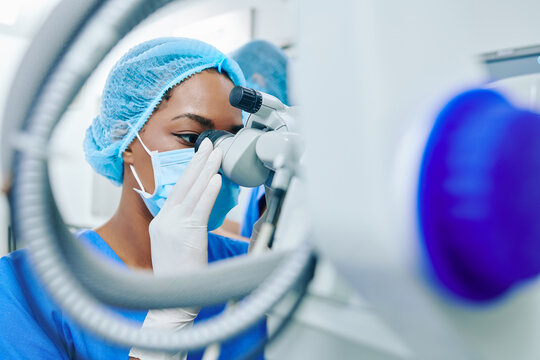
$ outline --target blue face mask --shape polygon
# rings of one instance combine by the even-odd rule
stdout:
[[[153,168],[155,189],[152,195],[146,192],[133,166],[129,165],[135,178],[141,189],[135,189],[141,196],[151,214],[155,217],[163,206],[173,187],[180,178],[185,169],[194,156],[194,149],[192,148],[175,150],[162,152],[150,151],[144,144],[138,134],[136,134],[143,147],[151,158]],[[222,225],[228,212],[238,204],[239,186],[224,176],[222,176],[222,186],[219,193],[209,218],[208,227],[209,231],[215,230]]]

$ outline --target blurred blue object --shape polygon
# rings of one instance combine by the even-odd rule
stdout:
[[[287,84],[287,67],[288,59],[285,53],[278,47],[269,42],[262,40],[255,40],[246,44],[229,55],[238,63],[243,72],[246,80],[246,86],[269,94],[275,96],[286,105],[290,105],[288,101]]]
[[[265,189],[263,185],[252,189],[248,200],[243,220],[241,226],[240,235],[247,238],[251,238],[254,224],[258,220],[264,209],[263,205],[266,206],[266,203],[262,201],[265,195]]]
[[[117,185],[121,185],[123,178],[123,165],[122,154],[148,120],[161,100],[166,91],[193,75],[207,69],[213,68],[228,75],[235,85],[245,86],[244,76],[236,63],[211,45],[194,39],[169,37],[151,40],[135,46],[116,63],[109,75],[102,95],[100,112],[87,131],[84,146],[87,161],[99,173]]]
[[[428,260],[441,283],[454,294],[466,299],[478,301],[494,299],[502,294],[515,284],[540,274],[540,115],[515,107],[497,92],[486,90],[471,90],[456,97],[448,103],[438,116],[427,143],[420,172],[418,200],[420,226]]]

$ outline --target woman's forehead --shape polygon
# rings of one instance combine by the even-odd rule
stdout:
[[[234,86],[228,77],[222,74],[211,72],[202,72],[192,77],[173,90],[171,97],[172,103],[177,106],[195,113],[203,111],[206,117],[214,117],[225,112],[231,114],[236,114],[241,117],[240,110],[231,106],[229,102],[229,95]]]
[[[169,119],[187,114],[198,116],[209,119],[213,122],[214,127],[220,129],[228,129],[242,124],[242,119],[240,110],[231,106],[229,102],[229,95],[234,85],[228,77],[215,71],[216,72],[202,72],[194,75],[171,90],[169,98],[161,104],[154,117],[158,117],[165,121]]]

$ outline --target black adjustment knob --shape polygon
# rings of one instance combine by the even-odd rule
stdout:
[[[262,105],[263,99],[261,93],[253,89],[240,86],[235,86],[231,92],[229,98],[230,104],[235,107],[243,110],[250,113],[255,113],[259,110]]]
[[[205,131],[199,135],[196,141],[194,146],[195,152],[197,152],[200,146],[200,145],[204,139],[209,138],[212,143],[215,144],[218,139],[224,136],[229,137],[234,135],[224,130],[217,130],[211,129]]]

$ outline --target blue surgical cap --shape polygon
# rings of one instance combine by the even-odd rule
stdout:
[[[245,75],[247,86],[274,96],[281,100],[285,104],[289,106],[287,92],[287,65],[288,59],[284,52],[276,46],[264,40],[256,40],[248,43],[232,53],[230,55],[238,64]]]
[[[100,113],[93,121],[86,133],[84,148],[87,160],[94,169],[117,185],[121,185],[123,178],[123,163],[122,154],[133,140],[152,114],[166,92],[189,77],[206,69],[216,68],[220,73],[226,73],[235,85],[245,86],[244,76],[236,63],[211,45],[193,39],[169,37],[151,40],[134,47],[117,62],[111,71],[102,94]]]

